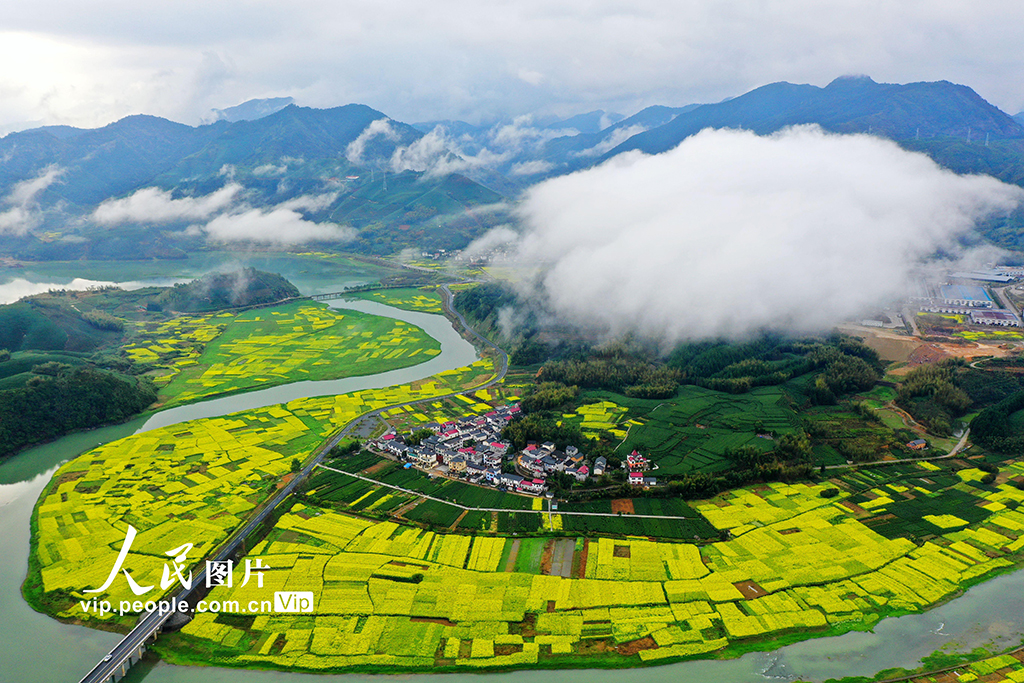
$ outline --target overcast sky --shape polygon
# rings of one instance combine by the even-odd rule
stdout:
[[[822,86],[841,74],[865,74],[885,83],[945,79],[967,85],[1010,114],[1024,109],[1024,3],[1019,0],[734,0],[578,0],[435,0],[431,2],[347,0],[300,0],[289,3],[254,0],[91,0],[34,0],[6,3],[0,26],[0,132],[33,123],[99,126],[132,113],[151,113],[194,125],[211,111],[254,98],[291,95],[302,105],[325,107],[360,101],[404,122],[455,117],[471,121],[535,111],[566,115],[598,108],[630,114],[649,104],[679,105],[720,100],[779,79]]]

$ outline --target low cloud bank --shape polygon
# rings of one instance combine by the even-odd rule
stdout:
[[[38,196],[58,179],[63,172],[61,168],[51,165],[45,169],[36,177],[16,183],[6,197],[0,203],[0,208],[8,207],[0,211],[0,235],[23,235],[40,224],[41,220],[41,212],[37,200]]]
[[[393,142],[398,141],[401,137],[391,124],[390,119],[383,118],[371,122],[346,148],[346,158],[350,163],[359,165],[364,163],[364,154],[368,143],[376,137],[382,137]]]
[[[335,242],[351,240],[357,232],[351,228],[331,223],[316,223],[306,220],[296,209],[275,207],[267,210],[252,209],[239,213],[224,214],[216,217],[201,228],[208,238],[220,242],[250,242],[282,245],[329,241]]]
[[[144,188],[125,198],[104,201],[95,210],[92,217],[95,222],[105,225],[148,222],[159,223],[205,219],[232,206],[239,198],[243,189],[241,185],[231,182],[220,189],[205,196],[173,199],[171,192],[154,187]]]
[[[518,247],[518,259],[540,271],[529,289],[559,315],[578,322],[604,326],[613,335],[631,330],[672,343],[687,339],[745,335],[768,329],[802,332],[826,329],[873,306],[904,294],[916,267],[939,249],[960,254],[957,244],[983,216],[1009,210],[1024,198],[1024,190],[985,176],[957,176],[921,154],[904,151],[891,141],[864,135],[833,135],[813,126],[800,126],[766,137],[735,130],[702,131],[664,154],[626,153],[592,169],[547,181],[529,190],[520,209],[526,229]]]
[[[195,221],[187,230],[190,235],[204,235],[217,242],[247,242],[264,244],[287,245],[321,241],[348,241],[357,234],[354,229],[332,223],[317,223],[306,219],[302,212],[318,212],[327,208],[338,196],[337,192],[314,195],[303,195],[266,208],[256,208],[246,203],[243,196],[244,188],[236,183],[229,183],[219,190],[203,196],[173,199],[171,193],[157,188],[144,188],[125,198],[103,202],[93,213],[93,220],[103,225],[115,225],[127,223],[175,223]]]

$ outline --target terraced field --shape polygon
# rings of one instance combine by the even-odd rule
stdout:
[[[300,380],[321,380],[377,373],[418,364],[440,353],[440,344],[417,327],[403,321],[352,311],[331,309],[323,304],[299,302],[276,307],[204,316],[183,316],[161,323],[148,324],[125,352],[133,359],[164,367],[159,395],[167,406],[191,402],[206,397]]]
[[[787,404],[783,390],[778,387],[761,387],[742,395],[734,395],[693,386],[682,386],[675,398],[660,400],[629,399],[604,392],[589,392],[596,397],[604,397],[627,409],[630,421],[618,428],[628,427],[628,436],[616,451],[621,454],[627,454],[636,449],[653,459],[659,467],[658,476],[696,472],[717,472],[729,469],[732,464],[722,456],[726,449],[753,446],[766,451],[774,448],[774,441],[757,436],[769,432],[779,435],[796,431],[797,415]],[[585,430],[588,424],[585,420],[582,425]]]
[[[598,438],[603,432],[607,432],[616,438],[621,439],[626,437],[628,427],[641,424],[636,421],[626,421],[624,418],[628,409],[612,401],[600,401],[600,402],[581,405],[575,412],[564,414],[559,424],[565,423],[578,425],[585,437]]]
[[[157,647],[174,662],[200,656],[230,666],[266,666],[314,671],[515,668],[535,665],[622,666],[709,655],[733,646],[868,627],[883,616],[919,611],[1018,561],[1024,548],[1024,513],[1016,511],[1024,493],[1011,484],[983,485],[980,470],[962,470],[950,479],[931,466],[901,465],[894,478],[904,483],[879,485],[885,474],[858,472],[838,482],[842,492],[831,499],[820,494],[831,485],[771,485],[740,489],[694,506],[716,527],[731,533],[729,540],[699,545],[635,537],[575,539],[571,577],[551,575],[553,540],[436,532],[391,521],[375,521],[308,506],[295,507],[251,556],[277,568],[266,587],[215,589],[211,599],[262,600],[273,590],[310,590],[318,597],[313,613],[302,615],[259,615],[242,621],[205,615]],[[919,525],[906,523],[900,533],[884,524],[918,499],[932,500],[953,491],[963,495],[956,509],[978,508],[960,521],[938,517]],[[1010,475],[1024,477],[1024,465],[1012,464]]]

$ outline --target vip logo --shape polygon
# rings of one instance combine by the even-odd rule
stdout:
[[[292,591],[277,591],[274,595],[274,608],[276,612],[285,613],[297,613],[312,612],[314,605],[314,596],[313,592]]]

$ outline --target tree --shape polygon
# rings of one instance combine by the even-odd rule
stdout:
[[[418,446],[426,439],[434,434],[432,430],[428,429],[419,429],[414,431],[404,439],[406,443],[411,446]]]
[[[811,447],[810,440],[807,434],[802,431],[792,433],[788,433],[781,436],[778,441],[778,452],[786,459],[802,459],[806,458],[810,455]]]
[[[299,458],[296,457],[291,460],[291,472],[296,473],[294,472],[299,472],[302,468],[302,464]]]

